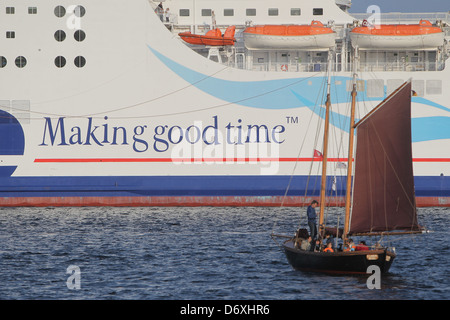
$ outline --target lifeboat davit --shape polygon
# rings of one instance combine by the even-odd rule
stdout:
[[[245,46],[249,49],[254,50],[263,49],[268,50],[269,49],[278,50],[282,49],[289,50],[295,49],[298,50],[327,50],[335,45],[336,34],[331,28],[324,26],[320,21],[314,21],[309,25],[259,25],[246,28],[243,34]]]
[[[357,47],[361,49],[381,49],[385,50],[394,49],[403,49],[432,50],[444,44],[444,33],[441,28],[434,26],[427,20],[421,20],[419,24],[405,25],[371,25],[365,20],[362,26],[354,28],[350,34],[353,47]]]
[[[199,35],[188,32],[179,33],[178,35],[186,42],[195,45],[220,46],[234,45],[235,41],[236,41],[234,37],[236,28],[237,27],[233,26],[228,27],[223,35],[220,29],[213,29],[209,31],[204,35]]]

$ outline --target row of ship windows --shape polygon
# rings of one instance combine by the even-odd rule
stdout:
[[[84,41],[84,40],[86,37],[86,35],[84,31],[82,30],[76,30],[74,34],[74,39],[79,42]],[[63,30],[59,30],[55,32],[54,36],[56,41],[60,42],[64,41],[66,38],[66,34]],[[15,31],[6,31],[6,38],[11,39],[15,38],[16,36]]]
[[[268,8],[268,16],[279,16],[279,8]],[[290,16],[301,16],[301,8],[290,8]],[[179,9],[179,16],[186,17],[190,16],[190,9]],[[201,9],[201,16],[212,16],[213,12],[213,9]],[[255,8],[246,8],[246,16],[256,16],[256,12],[257,13]],[[227,17],[228,16],[234,16],[234,9],[223,9],[223,16]],[[318,16],[323,15],[323,8],[313,8],[313,15]]]
[[[385,84],[385,81],[381,79],[368,79],[367,81],[361,80],[357,80],[357,92],[366,92],[368,98],[381,98],[394,92],[404,81],[403,79],[388,79]],[[412,80],[412,86],[413,96],[422,97],[426,95],[441,95],[443,91],[442,80]],[[352,91],[352,81],[347,81],[346,84],[347,91]]]
[[[15,7],[6,7],[6,14],[15,14]],[[37,7],[28,7],[28,14],[37,14]]]
[[[74,60],[74,65],[79,68],[80,68],[84,67],[86,63],[86,59],[82,56],[77,56]],[[56,67],[61,68],[65,66],[67,62],[64,56],[59,56],[57,57],[56,57],[54,62],[56,66]],[[23,68],[27,65],[27,61],[25,57],[21,56],[20,56],[15,59],[15,63],[18,68]],[[0,56],[0,68],[2,68],[6,67],[8,63],[7,59],[3,56]]]
[[[83,6],[79,5],[75,7],[74,6],[73,13],[78,17],[82,17],[86,14],[86,10]],[[66,13],[66,8],[62,6],[59,6],[55,7],[54,12],[57,17],[63,17]],[[6,7],[6,14],[15,14],[15,7]],[[37,14],[37,7],[28,7],[28,14]]]

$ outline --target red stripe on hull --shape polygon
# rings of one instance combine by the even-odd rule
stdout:
[[[177,163],[186,163],[216,162],[220,163],[225,162],[299,162],[308,162],[312,161],[319,162],[323,160],[319,157],[313,158],[63,158],[47,159],[43,158],[34,160],[35,163],[99,163],[103,162],[108,163],[128,163],[133,162],[166,163],[172,162]],[[415,158],[412,162],[450,162],[450,158]],[[328,158],[328,161],[333,162],[347,162],[347,158]]]
[[[160,207],[199,207],[203,206],[224,207],[278,207],[282,205],[286,207],[299,207],[307,205],[314,199],[318,200],[318,197],[289,196],[285,198],[281,196],[203,196],[175,196],[139,197],[87,197],[6,197],[0,198],[0,206],[5,207],[47,207],[51,206],[60,207],[74,207],[91,206],[95,207],[110,206],[120,207],[118,206],[141,207],[149,206]],[[417,207],[450,207],[450,197],[421,197],[416,199]],[[344,196],[329,200],[328,205],[340,207],[344,206]]]

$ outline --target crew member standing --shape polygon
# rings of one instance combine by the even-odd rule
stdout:
[[[317,235],[316,218],[316,213],[315,209],[318,205],[318,202],[315,200],[313,200],[310,205],[309,207],[308,205],[307,211],[308,225],[310,229],[310,236],[313,238],[311,239],[315,239]]]

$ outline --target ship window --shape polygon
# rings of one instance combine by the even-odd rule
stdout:
[[[367,96],[371,98],[377,98],[384,97],[384,80],[380,79],[371,79],[367,80]]]
[[[84,67],[86,63],[86,59],[84,57],[80,56],[76,57],[74,61],[75,65],[79,68]]]
[[[201,11],[201,15],[204,16],[211,16],[212,14],[212,10],[210,9],[202,9]]]
[[[442,94],[442,80],[427,80],[426,85],[426,93],[430,95],[435,95]]]
[[[256,9],[252,8],[253,9],[246,9],[246,16],[256,16]]]
[[[7,31],[6,34],[6,38],[15,38],[15,32],[13,31]]]
[[[66,37],[66,33],[62,30],[59,30],[55,32],[54,36],[57,41],[60,42],[64,41]]]
[[[16,58],[15,63],[17,67],[22,68],[26,66],[27,62],[26,58],[22,57],[24,56],[20,56]]]
[[[1,56],[0,57],[0,68],[4,68],[7,64],[7,59],[5,57]]]
[[[300,16],[301,14],[301,9],[299,8],[291,8],[291,16]]]
[[[86,10],[83,6],[79,5],[74,9],[74,14],[78,17],[83,17],[85,15],[86,11]]]
[[[392,93],[404,83],[405,82],[401,79],[391,79],[387,80],[387,94],[388,96]]]
[[[323,8],[313,8],[313,15],[323,15]]]
[[[64,7],[62,6],[57,6],[54,10],[54,14],[58,17],[63,17],[65,15],[66,11]]]
[[[190,16],[190,9],[180,9],[179,11],[179,15],[182,16]]]
[[[6,14],[15,14],[15,7],[6,7]]]
[[[224,9],[224,16],[234,16],[234,9]]]
[[[55,60],[55,65],[59,68],[61,68],[65,66],[66,64],[66,59],[62,56],[58,56]]]
[[[75,40],[80,42],[84,40],[86,37],[86,35],[84,31],[82,30],[77,30],[74,34],[74,36]]]
[[[423,97],[425,92],[425,81],[423,80],[413,80],[412,83],[413,96]]]
[[[37,14],[37,7],[28,7],[28,14]]]
[[[356,88],[357,92],[364,92],[365,90],[365,81],[363,80],[357,80],[356,84]],[[350,92],[353,90],[353,81],[351,80],[347,80],[346,83],[346,89],[349,93]],[[320,64],[319,65],[320,67]]]
[[[269,8],[268,11],[268,15],[271,16],[278,16],[278,8]]]

